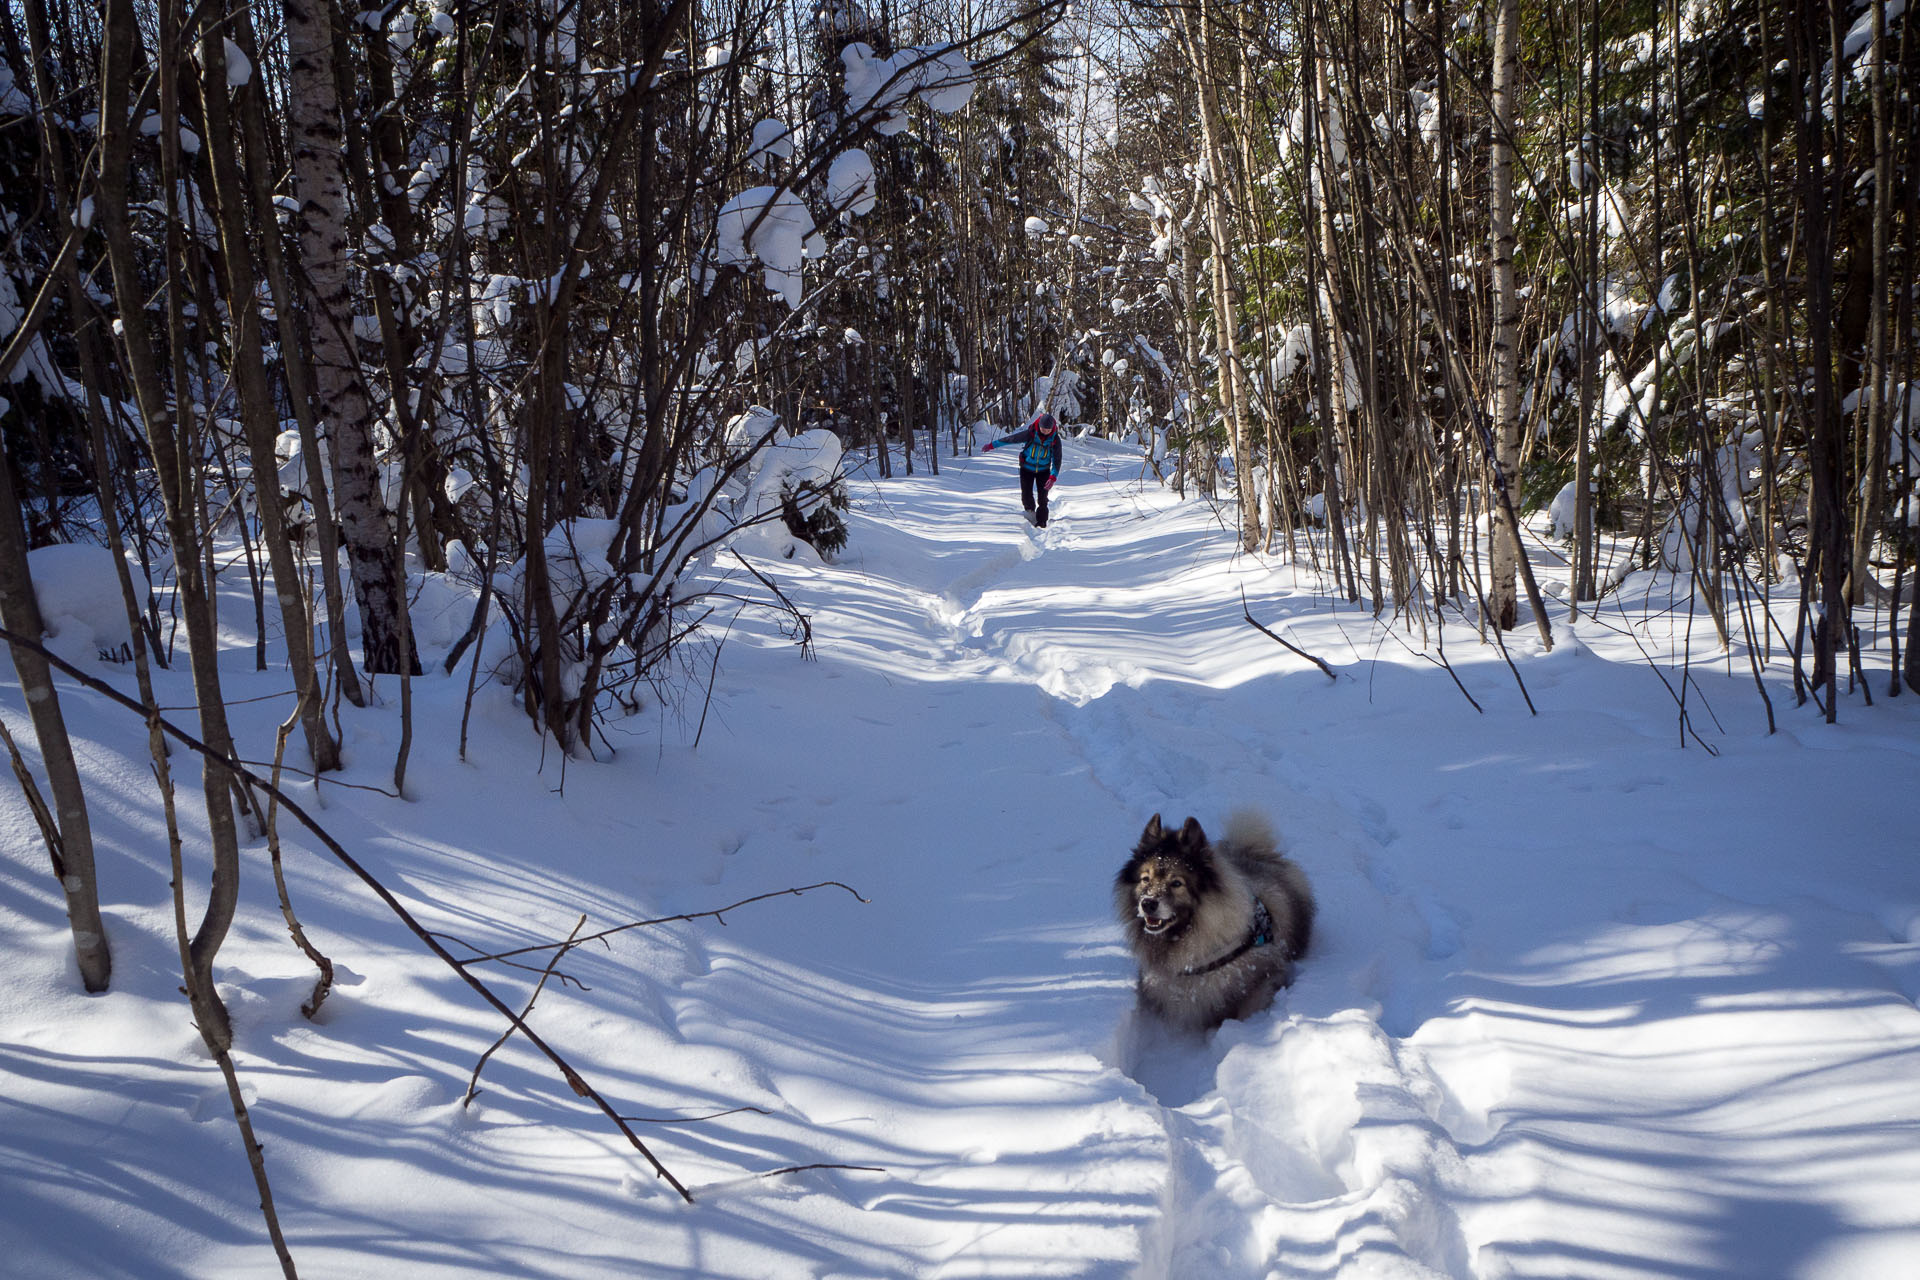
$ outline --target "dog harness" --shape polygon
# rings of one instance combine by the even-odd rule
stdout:
[[[1258,947],[1268,945],[1274,941],[1274,930],[1271,916],[1264,902],[1256,897],[1252,926],[1247,938],[1233,950],[1203,966],[1190,966],[1182,970],[1183,976],[1200,976],[1216,971]]]

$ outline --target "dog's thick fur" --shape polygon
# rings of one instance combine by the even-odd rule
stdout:
[[[1306,950],[1316,909],[1313,896],[1302,869],[1278,852],[1270,824],[1256,812],[1235,812],[1219,842],[1211,842],[1192,816],[1176,831],[1167,831],[1156,813],[1115,882],[1115,904],[1139,967],[1138,996],[1141,1007],[1172,1027],[1192,1033],[1206,1032],[1229,1018],[1245,1018],[1268,1007],[1278,990],[1292,982],[1293,962]],[[1254,935],[1257,899],[1271,918],[1271,939],[1234,955]]]

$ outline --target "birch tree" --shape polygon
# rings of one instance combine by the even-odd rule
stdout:
[[[1508,490],[1519,471],[1520,439],[1516,279],[1514,269],[1514,100],[1519,60],[1519,0],[1496,0],[1491,91],[1491,144],[1489,194],[1493,312],[1491,367],[1492,430],[1495,438],[1493,487]],[[1500,503],[1494,522],[1489,609],[1493,625],[1511,631],[1518,619],[1517,566],[1525,552],[1511,507]]]
[[[303,290],[310,323],[306,344],[312,355],[316,409],[329,455],[333,505],[345,546],[362,628],[362,657],[370,674],[397,674],[413,647],[402,637],[402,578],[389,515],[381,490],[375,444],[376,414],[355,339],[353,283],[344,154],[346,139],[334,63],[335,33],[329,0],[285,0],[288,71],[288,122],[292,156],[292,187],[297,204]]]

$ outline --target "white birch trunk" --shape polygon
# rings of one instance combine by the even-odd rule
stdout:
[[[1510,495],[1518,472],[1520,445],[1517,364],[1517,300],[1513,259],[1515,251],[1513,175],[1513,101],[1518,69],[1519,17],[1517,0],[1499,0],[1495,26],[1492,77],[1492,128],[1490,192],[1493,286],[1492,375],[1492,409],[1497,483],[1504,483]],[[1518,513],[1505,504],[1489,503],[1494,513],[1491,553],[1490,620],[1502,630],[1512,630],[1517,620],[1517,567],[1522,551],[1515,522]]]
[[[361,616],[363,660],[369,673],[396,673],[403,662],[399,593],[404,589],[376,466],[373,409],[353,337],[353,290],[349,262],[343,120],[335,78],[330,7],[320,0],[284,0],[289,62],[289,108],[294,196],[299,205],[299,231],[314,372],[316,415],[328,433],[335,508]]]

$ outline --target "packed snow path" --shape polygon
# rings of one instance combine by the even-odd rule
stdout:
[[[489,1061],[474,1108],[458,1101],[498,1025],[338,871],[294,843],[293,894],[343,979],[320,1025],[296,1013],[309,980],[285,940],[254,848],[250,905],[221,968],[288,1238],[306,1276],[1038,1277],[1553,1276],[1902,1276],[1920,1270],[1920,874],[1910,831],[1920,743],[1914,698],[1828,725],[1789,709],[1769,739],[1744,662],[1696,668],[1695,722],[1720,755],[1681,745],[1674,701],[1642,657],[1687,623],[1636,607],[1568,631],[1550,655],[1525,635],[1508,641],[1541,715],[1530,718],[1500,657],[1454,627],[1445,652],[1484,715],[1432,664],[1277,560],[1240,556],[1211,509],[1141,483],[1137,455],[1073,440],[1048,531],[1023,523],[1011,457],[948,461],[941,475],[857,482],[850,549],[838,565],[776,567],[813,624],[813,662],[753,612],[736,620],[702,728],[700,700],[612,725],[612,763],[545,763],[502,689],[482,695],[471,766],[453,759],[464,680],[422,681],[408,802],[327,786],[325,820],[439,928],[492,951],[625,920],[700,911],[787,886],[841,880],[869,901],[829,888],[624,935],[565,963],[586,990],[549,986],[531,1020],[632,1116],[653,1148],[697,1196],[685,1207],[517,1041]],[[0,1249],[34,1275],[258,1275],[272,1267],[220,1089],[173,990],[163,860],[137,728],[79,694],[69,716],[88,743],[118,969],[113,995],[78,996],[52,885],[17,793],[5,797],[0,941],[17,976],[0,988]],[[1319,891],[1317,944],[1275,1009],[1196,1044],[1169,1042],[1131,1016],[1131,965],[1110,912],[1110,880],[1150,813],[1218,823],[1238,804],[1265,808]],[[353,783],[383,783],[399,732],[393,708],[345,713]],[[278,693],[236,637],[231,697]],[[1337,670],[1328,677],[1245,624],[1242,591],[1257,617]],[[257,759],[284,704],[237,705]],[[0,708],[28,742],[16,686]],[[533,975],[493,975],[524,997]]]

